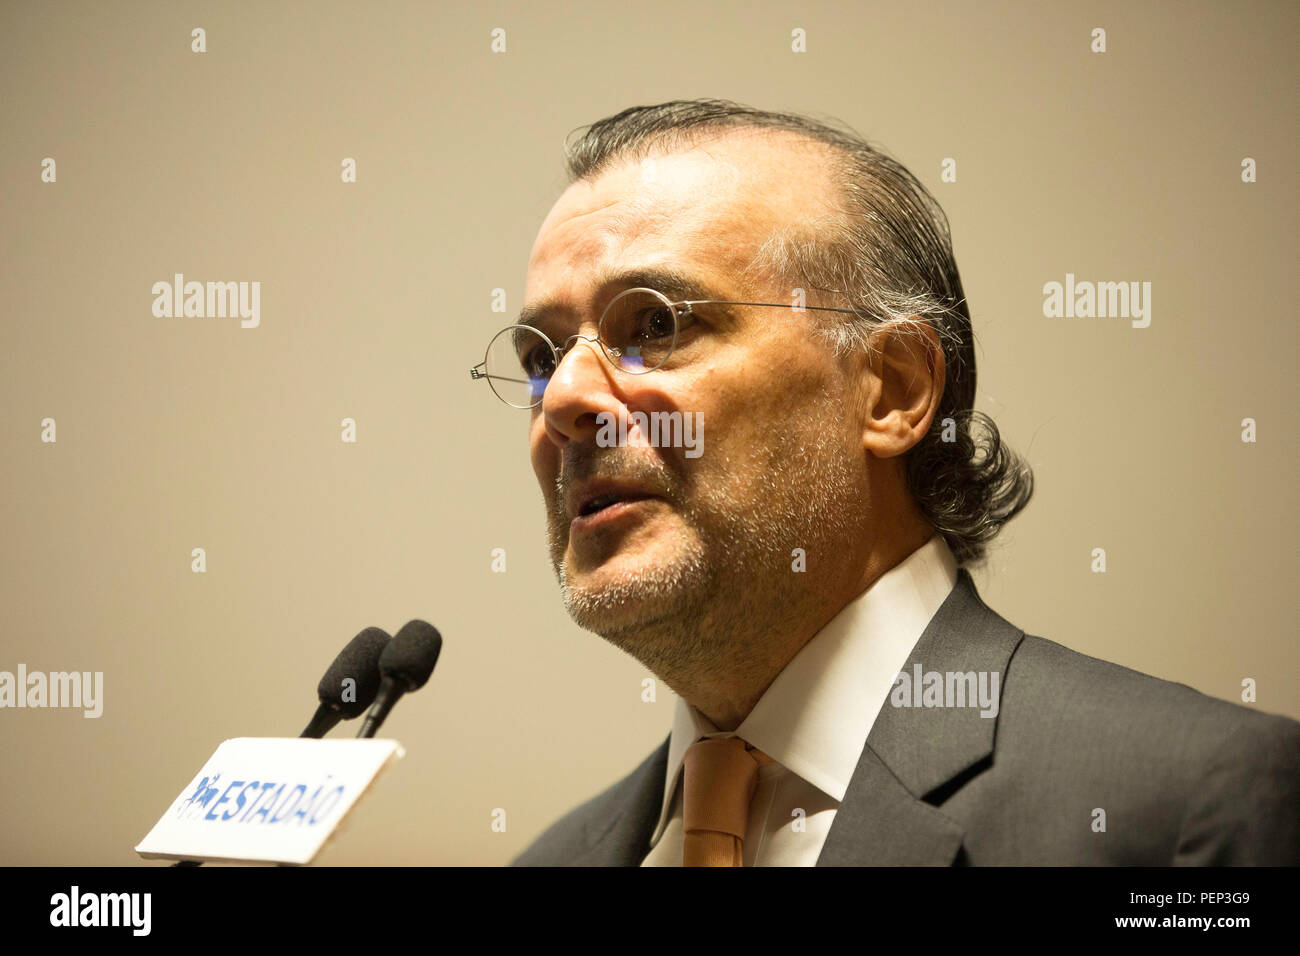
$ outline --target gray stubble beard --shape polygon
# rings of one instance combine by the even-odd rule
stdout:
[[[825,432],[811,436],[788,436],[780,448],[767,451],[775,467],[759,469],[761,490],[744,502],[727,487],[705,495],[700,507],[683,504],[680,497],[671,504],[695,533],[671,562],[623,575],[597,589],[579,589],[569,585],[560,530],[564,514],[553,514],[548,524],[552,560],[566,609],[576,623],[630,654],[673,687],[677,675],[689,674],[692,682],[764,676],[806,608],[806,576],[792,571],[792,550],[798,546],[807,552],[810,573],[817,573],[819,562],[833,558],[836,543],[844,541],[857,500],[853,475]],[[626,621],[628,605],[645,609],[633,622]]]

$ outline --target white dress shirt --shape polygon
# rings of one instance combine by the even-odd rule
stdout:
[[[720,731],[692,705],[678,697],[669,746],[663,806],[643,866],[682,866],[683,830],[680,779],[686,749],[699,737],[740,737],[772,758],[772,763],[760,766],[743,847],[744,866],[814,866],[876,718],[923,630],[956,584],[957,564],[943,537],[937,534],[844,607],[787,664],[734,733]]]

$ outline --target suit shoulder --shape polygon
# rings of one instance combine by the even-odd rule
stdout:
[[[665,769],[667,746],[666,742],[645,758],[638,767],[603,791],[569,811],[544,830],[527,849],[511,862],[510,866],[560,866],[572,863],[609,831],[629,807],[652,785],[656,771],[661,779]],[[662,794],[662,778],[658,790]]]
[[[1224,865],[1240,863],[1300,863],[1300,722],[1205,695],[1190,687],[1084,655],[1047,640],[1027,635],[1008,664],[1002,694],[997,747],[1011,762],[1053,771],[1061,785],[1090,793],[1107,793],[1114,805],[1151,810],[1161,820],[1162,841],[1173,862]]]
[[[1160,737],[1171,735],[1198,738],[1205,753],[1217,749],[1227,738],[1290,741],[1300,729],[1300,722],[1213,697],[1184,684],[1159,678],[1115,663],[1088,656],[1041,637],[1026,635],[1011,658],[1003,686],[1008,699],[1043,704],[1050,700],[1052,711],[1089,720],[1090,728],[1127,723],[1129,731],[1148,730]]]

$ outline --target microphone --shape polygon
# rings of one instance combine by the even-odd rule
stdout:
[[[377,696],[357,736],[361,738],[373,737],[399,698],[404,694],[421,688],[428,680],[438,659],[442,644],[441,634],[431,625],[421,620],[412,620],[402,627],[379,657],[379,668],[382,678]]]
[[[391,637],[380,628],[370,627],[357,634],[336,657],[318,684],[319,708],[299,738],[320,738],[342,720],[357,717],[374,701],[380,686],[379,664]],[[344,700],[343,681],[349,678],[355,681],[355,696],[353,700]],[[202,860],[177,860],[172,867],[197,867],[203,865]]]
[[[391,639],[388,633],[377,627],[369,627],[357,634],[338,655],[320,680],[317,691],[320,704],[306,729],[299,736],[303,738],[321,738],[342,720],[356,717],[363,713],[375,699],[380,687],[379,665],[384,651]],[[346,695],[352,699],[345,699],[344,682],[347,678],[352,680],[354,693]]]

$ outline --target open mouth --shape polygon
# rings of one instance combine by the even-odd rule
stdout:
[[[642,500],[652,496],[641,494],[633,494],[607,493],[593,498],[584,504],[579,511],[579,517],[587,517],[619,503]]]

